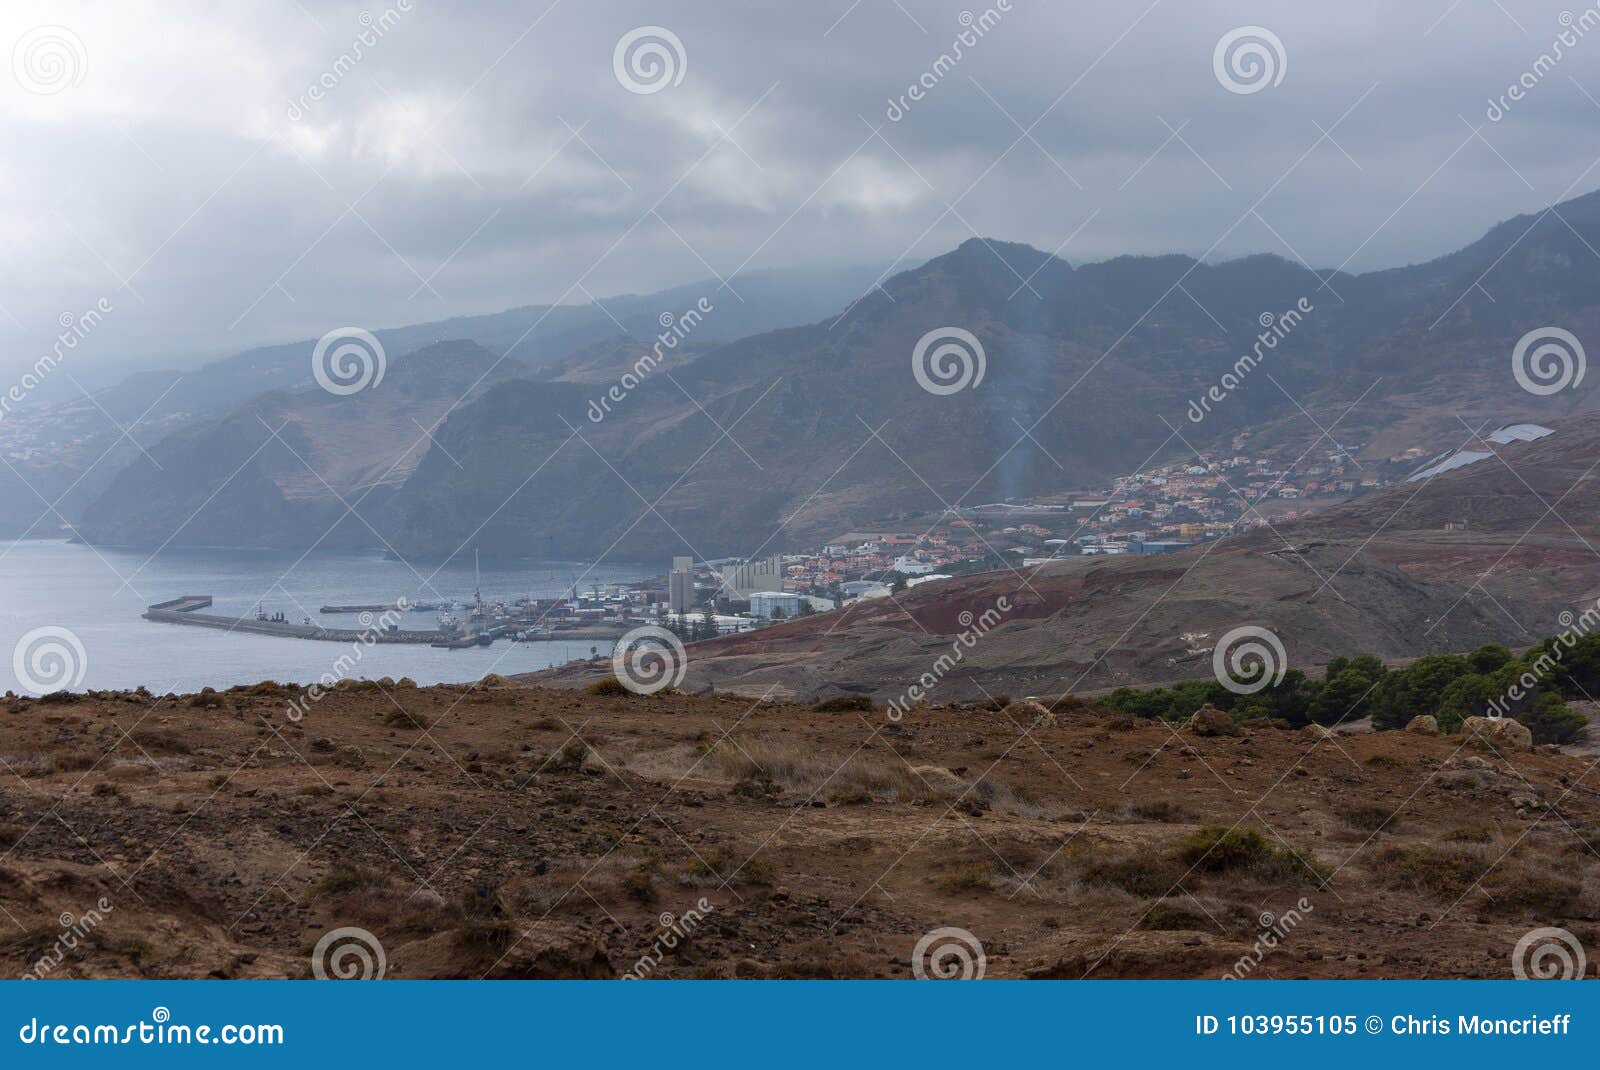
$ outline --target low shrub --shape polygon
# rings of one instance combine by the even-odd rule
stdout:
[[[397,709],[386,716],[384,723],[390,727],[421,731],[430,728],[428,721],[420,715],[401,709]]]
[[[1347,824],[1353,828],[1369,831],[1394,831],[1400,822],[1396,813],[1382,806],[1373,804],[1361,804],[1344,807],[1337,811],[1339,817]]]
[[[1316,879],[1319,875],[1311,861],[1292,851],[1275,847],[1260,831],[1249,828],[1229,828],[1219,825],[1206,825],[1185,837],[1180,847],[1179,857],[1196,871],[1205,873],[1248,872],[1263,879],[1274,880],[1292,879],[1297,880]]]
[[[812,710],[818,712],[872,712],[873,706],[870,696],[858,694],[836,696],[813,703]]]

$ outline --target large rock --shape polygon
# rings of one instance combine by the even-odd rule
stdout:
[[[1208,703],[1195,712],[1189,722],[1190,729],[1198,736],[1240,735],[1241,731],[1229,714]]]
[[[1405,726],[1405,731],[1416,734],[1435,736],[1439,734],[1439,725],[1436,717],[1432,715],[1419,715],[1412,718]]]
[[[1530,751],[1533,746],[1531,730],[1513,718],[1472,716],[1463,721],[1461,731],[1471,741],[1476,741],[1497,750],[1509,750]]]
[[[1055,727],[1057,723],[1055,714],[1040,702],[1030,699],[1011,702],[1002,710],[1002,714],[1018,726],[1032,730]]]

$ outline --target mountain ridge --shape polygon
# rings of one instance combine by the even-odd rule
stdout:
[[[593,555],[598,549],[635,561],[687,552],[706,557],[815,544],[849,525],[1100,483],[1155,459],[1227,441],[1235,432],[1263,427],[1262,438],[1315,442],[1331,424],[1381,450],[1405,435],[1431,444],[1449,432],[1454,414],[1498,414],[1502,421],[1557,418],[1592,404],[1588,391],[1542,399],[1516,389],[1507,364],[1517,334],[1547,318],[1600,331],[1600,305],[1573,268],[1600,194],[1566,204],[1577,224],[1539,215],[1498,224],[1469,246],[1416,265],[1364,275],[1318,272],[1268,253],[1210,264],[1186,256],[1124,257],[1078,266],[1025,245],[978,238],[886,280],[830,318],[724,341],[708,328],[726,305],[717,304],[660,364],[649,360],[651,334],[598,346],[554,376],[514,379],[451,410],[385,514],[370,519],[399,554],[420,558],[448,557],[470,543],[491,556]],[[969,389],[937,394],[919,386],[911,361],[920,339],[954,326],[973,333],[983,348],[985,376]],[[1256,342],[1265,317],[1308,308],[1274,344],[1270,358],[1196,426],[1185,415],[1190,401],[1220,382]],[[636,380],[598,421],[589,405],[607,391],[606,364],[621,383]]]

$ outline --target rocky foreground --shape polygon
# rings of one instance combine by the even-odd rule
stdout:
[[[1403,732],[1347,735],[1209,720],[1182,727],[1115,716],[1085,704],[936,707],[893,721],[880,709],[824,709],[730,697],[595,695],[488,683],[468,686],[345,685],[290,721],[295,690],[271,684],[193,696],[111,693],[7,701],[0,720],[0,968],[11,977],[289,977],[907,977],[945,972],[993,977],[1512,977],[1519,941],[1537,927],[1561,927],[1576,945],[1600,946],[1600,789],[1591,760],[1542,747]]]

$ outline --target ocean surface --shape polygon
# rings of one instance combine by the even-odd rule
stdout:
[[[0,690],[26,691],[18,672],[75,690],[147,687],[157,695],[264,681],[311,683],[330,671],[334,661],[352,650],[349,643],[278,638],[141,620],[146,605],[185,595],[211,595],[213,613],[253,617],[257,606],[299,623],[305,616],[334,627],[361,628],[356,615],[322,615],[317,611],[325,604],[392,604],[402,596],[411,603],[471,600],[474,584],[473,563],[417,566],[384,558],[380,552],[311,554],[170,550],[158,554],[93,548],[54,540],[0,541]],[[591,655],[591,641],[516,643],[500,640],[490,646],[451,651],[407,643],[364,646],[353,677],[409,677],[421,684],[477,680],[490,672],[508,674],[532,671]],[[482,568],[482,591],[485,601],[562,595],[576,582],[579,588],[647,578],[660,569],[562,562],[530,562]],[[437,623],[433,612],[408,612],[401,615],[401,628],[432,629]]]

